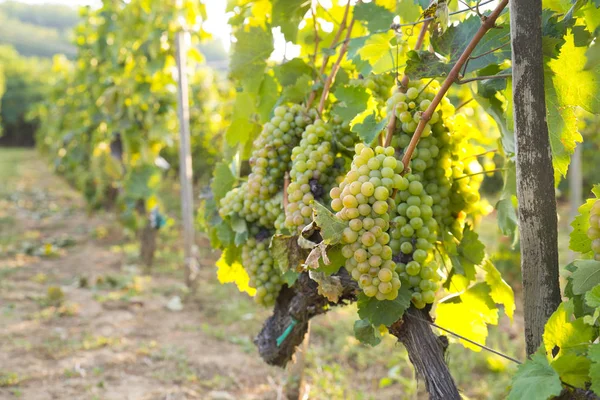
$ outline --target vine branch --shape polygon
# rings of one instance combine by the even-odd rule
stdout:
[[[354,16],[351,20],[347,30],[345,39],[338,58],[325,82],[318,109],[319,114],[321,114],[323,110],[326,98],[327,98],[330,88],[340,67],[342,61],[348,48],[349,42],[351,35],[352,29],[355,21]]]
[[[476,47],[488,30],[493,28],[497,19],[508,3],[508,0],[502,0],[490,15],[482,21],[481,25],[452,69],[449,73],[438,92],[427,109],[423,114],[407,148],[402,159],[406,170],[423,131],[427,123],[445,95],[451,86],[457,79],[463,66],[467,61]]]
[[[350,5],[350,1],[348,1],[345,9],[343,18],[338,30],[330,47],[329,46],[329,50],[335,49],[340,38],[343,32],[346,28],[347,18],[349,13]],[[326,53],[323,58],[322,64],[319,73],[319,78],[323,75],[329,60],[330,56]],[[310,94],[307,104],[306,108],[309,109],[316,97],[317,91],[315,88]],[[315,54],[315,64],[316,62],[316,52]]]

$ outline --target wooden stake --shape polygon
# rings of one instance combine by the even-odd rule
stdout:
[[[189,102],[187,72],[187,61],[186,56],[187,52],[186,37],[186,33],[182,31],[177,33],[176,46],[176,57],[178,76],[178,112],[180,124],[180,143],[179,152],[180,166],[181,204],[182,210],[181,215],[183,224],[184,236],[184,248],[186,283],[188,287],[193,289],[198,272],[198,267],[195,255],[194,226],[194,211],[192,177],[193,173],[191,151],[189,117]]]

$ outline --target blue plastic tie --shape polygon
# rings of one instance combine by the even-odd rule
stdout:
[[[277,343],[277,347],[281,347],[280,346],[283,342],[289,335],[291,332],[293,328],[297,323],[297,321],[293,318],[292,317],[292,321],[290,324],[281,335],[277,338],[276,343]]]

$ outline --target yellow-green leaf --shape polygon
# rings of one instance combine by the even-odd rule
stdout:
[[[488,334],[488,324],[496,325],[498,322],[498,310],[491,297],[489,288],[486,284],[480,283],[470,288],[459,296],[455,297],[443,302],[439,303],[436,310],[436,323],[440,326],[476,342],[484,345]],[[474,351],[479,352],[481,348],[461,339],[460,342],[464,346]]]
[[[486,260],[483,265],[483,267],[486,273],[485,282],[490,286],[491,290],[490,295],[496,304],[502,304],[508,317],[512,320],[514,315],[515,307],[514,293],[511,287],[503,280],[501,275],[490,260]]]
[[[559,357],[566,353],[579,352],[585,349],[589,344],[594,332],[593,328],[589,326],[580,318],[571,321],[572,311],[573,306],[571,302],[561,303],[561,304],[548,320],[545,326],[543,337],[544,345],[548,356]]]
[[[233,262],[232,264],[228,264],[226,260],[226,251],[223,251],[221,258],[216,262],[217,270],[217,277],[220,283],[235,283],[240,292],[245,292],[252,296],[256,294],[256,289],[249,286],[249,277],[242,265],[238,262]]]

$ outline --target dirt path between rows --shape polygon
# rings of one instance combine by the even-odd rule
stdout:
[[[171,399],[276,399],[284,372],[266,366],[257,357],[245,329],[243,317],[230,321],[217,317],[222,307],[214,298],[214,255],[207,255],[203,262],[202,282],[210,282],[211,292],[188,297],[179,272],[160,271],[151,278],[132,262],[121,230],[111,214],[88,215],[84,200],[61,179],[53,175],[34,151],[23,151],[14,162],[18,162],[0,177],[0,399],[133,399],[138,400]],[[177,311],[178,299],[183,299],[183,310]]]

